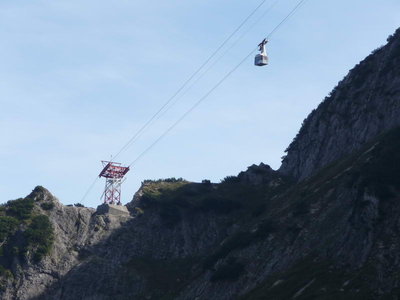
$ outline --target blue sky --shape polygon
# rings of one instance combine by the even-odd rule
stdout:
[[[116,153],[126,142],[207,58],[246,16],[259,4],[262,0],[174,1],[91,1],[0,1],[0,98],[2,110],[0,120],[0,148],[1,166],[0,191],[2,202],[27,195],[37,185],[44,185],[65,204],[78,202],[101,169],[101,161]],[[133,166],[123,187],[123,203],[129,202],[143,179],[182,177],[195,182],[208,178],[218,183],[224,176],[237,174],[251,164],[264,162],[277,169],[285,149],[297,132],[302,121],[346,74],[351,68],[374,49],[384,44],[386,39],[400,24],[400,2],[396,0],[368,1],[324,1],[308,0],[304,6],[273,35],[268,46],[270,66],[261,68],[253,67],[253,56],[244,64],[217,90],[167,136]],[[133,145],[118,157],[119,162],[129,164],[171,124],[260,42],[298,2],[294,0],[280,0],[276,6],[239,41],[230,50],[177,104]],[[97,207],[104,183],[99,179],[84,204]],[[274,0],[269,0],[248,24],[252,24]]]

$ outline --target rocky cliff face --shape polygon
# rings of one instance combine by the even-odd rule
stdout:
[[[358,149],[368,141],[385,131],[400,125],[400,29],[395,34],[389,38],[387,45],[375,51],[353,69],[349,73],[332,92],[305,120],[298,134],[287,150],[287,155],[283,160],[280,170],[283,174],[292,176],[298,180],[305,179],[324,166]]]
[[[32,200],[34,204],[31,214],[38,216],[47,216],[53,229],[54,240],[51,249],[50,254],[45,256],[38,262],[31,258],[29,253],[21,253],[24,249],[23,243],[19,243],[14,239],[26,231],[24,227],[32,220],[23,219],[18,229],[2,241],[3,256],[8,248],[19,249],[18,253],[14,253],[11,260],[1,262],[11,270],[10,276],[3,276],[1,299],[31,299],[42,294],[45,289],[64,276],[80,263],[81,250],[99,242],[120,226],[127,218],[115,218],[111,216],[97,215],[94,209],[62,205],[58,200],[45,189],[37,186],[24,200]],[[8,214],[8,204],[5,210]]]
[[[394,175],[400,174],[400,130],[395,130],[366,145],[352,156],[343,159],[300,184],[292,184],[275,173],[271,182],[266,179],[265,184],[242,181],[243,176],[229,178],[220,184],[199,184],[182,181],[147,182],[129,206],[133,216],[120,227],[97,237],[93,244],[77,243],[82,246],[74,252],[65,250],[61,255],[50,254],[44,261],[52,260],[51,270],[63,270],[65,257],[70,259],[64,272],[43,286],[36,285],[32,289],[32,282],[42,283],[47,270],[40,264],[26,277],[27,270],[34,268],[30,265],[14,278],[29,288],[22,294],[28,298],[41,293],[36,299],[253,299],[395,299],[400,283],[398,275],[400,268],[400,225],[398,217],[400,213],[400,178]],[[62,245],[74,240],[74,228],[69,228]],[[15,288],[10,285],[9,290],[15,293]],[[10,292],[10,299],[18,299]]]
[[[292,144],[280,170],[275,172],[266,164],[254,165],[237,176],[226,177],[221,183],[193,183],[178,179],[145,181],[128,206],[131,216],[115,216],[97,213],[94,209],[62,206],[46,189],[38,187],[22,201],[12,202],[0,208],[0,299],[183,299],[187,300],[276,299],[400,299],[400,127],[399,106],[400,34],[399,30],[384,48],[378,50],[355,68],[307,120]],[[29,205],[29,213],[17,213],[22,204]],[[37,241],[43,241],[51,248],[44,251]],[[36,220],[42,220],[41,226],[34,226]],[[42,234],[51,233],[51,240]]]

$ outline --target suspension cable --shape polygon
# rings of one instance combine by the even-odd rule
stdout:
[[[82,198],[81,199],[80,203],[83,205],[84,205],[84,202],[86,198],[93,188],[97,182],[99,178],[97,175],[96,177],[92,183],[86,191]]]
[[[257,51],[258,47],[253,50],[247,55],[215,85],[202,97],[188,110],[174,123],[166,130],[148,147],[144,151],[138,155],[136,159],[129,164],[129,168],[137,162],[158,143],[170,132],[182,121],[205,100],[229,77],[255,52]],[[206,62],[192,75],[178,91],[175,96],[166,103],[163,106],[148,122],[150,124],[158,115],[179,93],[204,67],[217,53],[228,41],[230,38],[221,45]],[[304,4],[308,0],[301,0],[277,26],[267,35],[267,40]],[[95,181],[92,184],[87,191],[82,199],[82,202],[94,186],[98,178],[96,177]],[[118,152],[116,156],[120,154],[123,150],[123,149]],[[258,9],[266,0],[264,0],[260,6],[256,8]],[[122,148],[127,147],[129,142]],[[255,10],[253,14],[257,11]],[[235,33],[240,29],[239,28]],[[134,138],[130,139],[133,140]]]
[[[291,16],[296,13],[296,11],[308,0],[301,0],[281,22],[268,34],[266,39],[268,40]]]
[[[188,110],[175,122],[169,127],[149,146],[142,152],[141,152],[133,162],[129,164],[129,168],[133,165],[138,161],[159,142],[180,123],[188,115],[196,108],[207,98],[231,75],[255,52],[257,51],[258,47],[253,50],[247,55],[231,70],[219,81],[202,97]],[[308,0],[300,0],[298,3],[280,23],[276,26],[273,29],[267,36],[267,40],[268,39],[300,8],[302,4],[303,4]]]
[[[114,157],[114,160],[118,156],[124,151],[133,143],[134,143],[141,134],[153,121],[171,102],[190,82],[215,56],[229,41],[250,19],[264,4],[268,0],[262,0],[257,6],[239,25],[222,43],[206,60],[182,85],[159,109],[131,138],[117,153]]]
[[[177,103],[199,82],[224,56],[231,51],[234,46],[247,34],[248,34],[251,29],[273,9],[280,0],[277,0],[271,4],[257,20],[249,27],[231,44],[229,48],[228,48],[212,62],[207,69],[198,76],[179,96],[175,97],[174,101],[171,101],[167,107],[161,112],[151,120],[148,123],[147,129],[148,128],[162,117]],[[131,144],[127,143],[127,148],[136,140],[141,137],[146,130],[145,129],[135,135],[135,139],[131,141]]]
[[[230,71],[215,85],[202,97],[188,110],[174,123],[148,147],[128,166],[130,167],[134,164],[144,155],[152,148],[164,137],[173,129],[188,115],[215,90],[235,71],[257,50],[257,48],[253,50],[245,57],[245,58]]]
[[[191,76],[185,81],[182,85],[153,115],[148,121],[144,124],[140,128],[117,153],[113,158],[114,159],[127,149],[131,144],[135,142],[140,135],[151,125],[156,118],[159,119],[161,113],[185,88],[204,68],[218,53],[229,41],[250,19],[264,4],[268,0],[262,0],[240,24],[221,44]],[[85,193],[81,200],[82,203],[95,185],[98,179],[97,175],[95,179]]]

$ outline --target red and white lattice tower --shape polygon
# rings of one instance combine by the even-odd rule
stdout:
[[[99,177],[103,177],[106,178],[105,190],[102,196],[104,203],[108,204],[112,204],[121,205],[121,185],[124,181],[124,177],[130,169],[126,167],[121,166],[121,163],[117,163],[109,161],[102,161],[103,166],[103,170],[100,172]]]

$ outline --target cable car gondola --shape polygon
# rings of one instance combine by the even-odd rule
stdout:
[[[255,58],[255,65],[258,66],[263,66],[268,65],[268,57],[266,51],[266,47],[265,47],[269,40],[265,39],[257,46],[259,46],[259,50],[261,53],[256,55]]]

